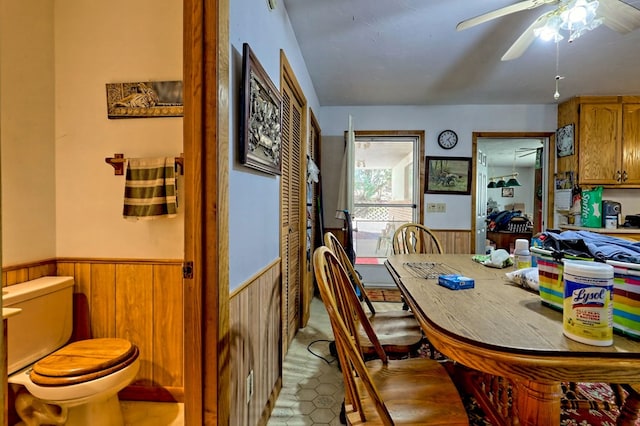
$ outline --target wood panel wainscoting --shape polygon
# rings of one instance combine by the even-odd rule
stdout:
[[[73,276],[75,280],[74,291],[77,300],[86,300],[85,306],[78,305],[75,313],[86,312],[89,322],[86,327],[93,338],[108,337],[119,337],[128,339],[139,347],[141,364],[139,373],[134,381],[120,393],[120,398],[128,400],[166,401],[184,401],[183,321],[182,260],[148,260],[57,258],[3,268],[2,277],[3,287],[49,275]],[[76,321],[76,334],[81,322]]]
[[[277,259],[233,292],[230,296],[229,359],[231,375],[230,404],[230,426],[239,426],[261,424],[266,424],[282,386],[282,327],[281,314],[282,306],[281,287],[281,259]],[[246,388],[252,380],[253,394]]]
[[[442,244],[443,253],[452,254],[467,254],[472,253],[471,248],[471,230],[432,230],[434,234]]]

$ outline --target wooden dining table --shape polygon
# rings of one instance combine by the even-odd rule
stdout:
[[[611,346],[592,346],[574,341],[563,334],[562,313],[542,304],[538,294],[508,280],[506,276],[514,267],[501,269],[489,267],[473,261],[471,255],[449,254],[390,255],[385,264],[422,327],[427,338],[436,349],[467,371],[503,378],[510,384],[508,408],[498,415],[493,412],[489,419],[505,425],[555,426],[560,425],[562,382],[582,382],[620,384],[640,384],[640,342],[617,334]],[[441,274],[460,274],[474,279],[474,288],[453,290],[438,284],[437,277]],[[640,403],[636,393],[621,410],[618,424],[633,425]],[[492,395],[484,400],[496,406],[496,399],[508,400],[505,391],[503,396]],[[484,382],[474,393],[480,397],[489,390]]]

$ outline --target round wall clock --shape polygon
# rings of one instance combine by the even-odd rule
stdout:
[[[456,133],[452,130],[443,130],[439,135],[437,140],[440,147],[444,149],[451,149],[456,146],[458,141],[458,137]]]

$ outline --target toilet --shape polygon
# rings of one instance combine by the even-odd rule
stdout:
[[[3,288],[3,307],[20,308],[22,313],[8,318],[7,337],[8,381],[16,390],[16,411],[25,425],[116,426],[124,424],[117,393],[133,381],[139,369],[138,348],[126,339],[112,338],[89,339],[68,343],[73,327],[73,277],[51,277],[44,277]]]

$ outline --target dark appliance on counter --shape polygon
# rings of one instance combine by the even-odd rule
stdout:
[[[615,217],[615,226],[617,227],[620,223],[622,209],[621,208],[621,203],[609,200],[602,200],[602,227],[605,228],[606,226],[606,220]]]
[[[625,217],[625,221],[623,225],[623,227],[630,228],[640,228],[640,214],[635,214],[633,215],[626,215]]]

